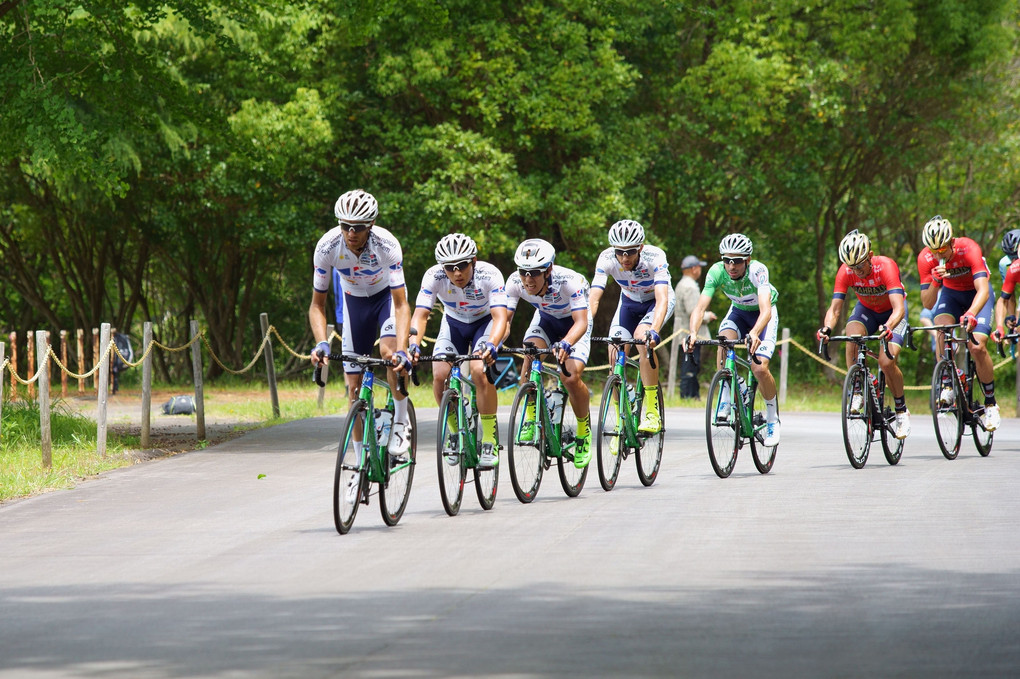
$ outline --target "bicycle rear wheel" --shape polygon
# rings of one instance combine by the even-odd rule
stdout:
[[[659,396],[657,406],[659,414],[660,428],[656,434],[638,434],[641,438],[641,445],[636,454],[636,463],[639,479],[643,485],[647,487],[653,484],[659,471],[664,444],[665,423],[664,412],[664,396],[660,385]]]
[[[476,464],[473,470],[474,483],[477,497],[481,506],[485,511],[493,508],[498,486],[500,453],[503,451],[497,443],[496,450],[498,456],[496,465],[489,468],[482,469]],[[474,424],[475,440],[481,443],[482,437],[479,415],[477,411],[472,417]]]
[[[848,370],[843,387],[841,417],[844,444],[849,463],[857,470],[865,466],[869,453],[872,437],[872,405],[870,391],[871,386],[866,370],[863,366],[855,364]],[[859,404],[853,402],[858,398]]]
[[[445,511],[450,516],[455,516],[459,511],[462,502],[464,482],[466,477],[465,457],[463,448],[464,438],[458,430],[458,416],[459,394],[455,389],[447,389],[441,399],[437,427],[437,466],[441,498]]]
[[[952,460],[958,456],[962,438],[964,398],[958,383],[955,365],[946,359],[941,359],[937,364],[933,373],[930,401],[937,441],[943,454],[947,459]],[[948,386],[951,391],[951,397],[945,400],[940,396],[944,386]]]
[[[558,459],[558,472],[562,487],[567,496],[572,497],[578,496],[584,485],[590,463],[579,470],[574,464],[574,454],[578,445],[577,430],[577,418],[564,392],[563,397],[564,404],[561,415],[559,425],[561,448],[561,453]],[[589,445],[591,445],[589,433]]]
[[[381,514],[386,525],[393,526],[398,523],[406,507],[412,484],[416,459],[417,428],[416,417],[413,404],[408,398],[407,403],[408,423],[410,427],[410,446],[406,452],[397,457],[387,454],[387,462],[389,466],[386,483],[380,484],[379,502]]]
[[[740,443],[740,432],[737,424],[739,412],[731,396],[731,372],[724,368],[716,372],[710,384],[706,406],[706,432],[710,461],[715,472],[721,479],[730,476],[735,464]],[[726,398],[723,394],[723,385],[729,385],[726,390]]]
[[[983,424],[977,415],[973,415],[971,424],[973,440],[978,451],[982,457],[987,457],[991,452],[993,436],[994,432],[985,430]]]
[[[622,463],[624,438],[623,424],[620,420],[621,378],[617,375],[611,373],[606,380],[600,405],[596,444],[597,466],[600,484],[605,491],[611,491],[615,486]]]
[[[353,403],[346,419],[339,447],[334,477],[333,500],[333,513],[336,530],[342,535],[347,533],[353,524],[366,484],[363,446],[356,446],[354,438],[357,431],[361,436],[365,435],[365,418],[368,404],[360,399]],[[356,451],[356,447],[362,450]]]
[[[890,465],[895,465],[900,461],[905,443],[905,439],[897,439],[894,433],[895,421],[896,416],[892,409],[884,405],[884,397],[878,401],[882,407],[882,415],[885,425],[881,430],[881,437],[885,458]]]
[[[530,503],[536,496],[540,485],[544,468],[545,432],[541,414],[537,410],[537,388],[534,382],[527,381],[519,387],[511,409],[508,436],[508,458],[512,484],[516,497],[523,503]]]
[[[773,467],[778,447],[778,443],[772,446],[764,446],[767,425],[765,411],[765,400],[760,391],[759,386],[756,382],[751,389],[749,401],[751,408],[752,435],[750,441],[752,457],[756,468],[762,474],[768,474]]]

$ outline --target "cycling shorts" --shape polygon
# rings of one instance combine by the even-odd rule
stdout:
[[[572,317],[557,318],[543,314],[537,309],[525,334],[525,341],[533,339],[539,339],[544,342],[547,347],[562,340],[572,327],[574,322]],[[578,342],[573,345],[569,358],[577,360],[586,365],[590,355],[590,341],[592,326],[592,321],[590,313],[586,332]]]
[[[368,355],[372,354],[376,340],[386,337],[396,337],[395,320],[393,316],[392,296],[389,287],[369,297],[360,297],[344,294],[344,307],[343,312],[345,321],[342,331],[342,352]],[[344,370],[346,374],[359,374],[363,371],[362,367],[354,363],[344,362]]]
[[[960,318],[970,307],[976,294],[975,290],[961,291],[943,287],[939,293],[938,299],[933,309],[935,316],[935,325],[949,324],[943,319],[939,320],[938,316],[947,315],[952,317],[951,323],[958,323]],[[978,323],[973,332],[977,334],[990,335],[993,318],[993,297],[990,293],[988,300],[977,315]]]
[[[453,353],[458,354],[468,354],[481,349],[481,345],[490,339],[492,321],[491,316],[484,316],[472,323],[465,323],[452,318],[444,314],[441,323],[441,327],[433,348],[433,354]]]
[[[720,334],[723,330],[732,330],[736,332],[738,339],[745,337],[757,321],[760,314],[759,310],[742,310],[731,306],[719,327]],[[759,335],[761,341],[755,355],[770,360],[775,350],[778,325],[778,309],[773,305],[770,320],[765,328]]]
[[[636,329],[639,325],[651,326],[654,318],[655,302],[654,298],[645,302],[638,302],[621,295],[620,301],[613,319],[610,330],[610,336],[625,339],[631,339]],[[670,296],[663,324],[672,316],[675,304],[675,298]]]
[[[847,320],[847,324],[855,321],[865,326],[865,334],[872,335],[877,331],[878,327],[886,323],[892,312],[892,308],[883,312],[877,312],[863,305],[858,302]],[[889,343],[902,346],[908,323],[906,309],[904,317],[893,330],[893,336]]]

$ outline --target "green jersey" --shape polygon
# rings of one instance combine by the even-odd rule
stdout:
[[[745,275],[737,280],[733,280],[726,271],[723,261],[716,262],[709,270],[703,290],[703,294],[711,297],[717,288],[721,288],[723,292],[731,301],[735,308],[746,311],[758,311],[758,300],[759,290],[768,289],[770,296],[771,304],[775,306],[778,296],[777,290],[770,284],[767,266],[755,260],[750,260],[746,268]]]

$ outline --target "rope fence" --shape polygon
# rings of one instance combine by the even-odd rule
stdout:
[[[79,394],[84,393],[83,381],[93,377],[99,397],[100,427],[105,432],[105,398],[109,386],[107,378],[115,354],[127,369],[143,366],[143,410],[147,411],[151,392],[151,363],[153,351],[157,349],[173,353],[191,350],[195,385],[198,441],[204,439],[204,408],[202,402],[202,378],[201,355],[203,346],[213,362],[224,372],[234,375],[242,375],[254,369],[260,358],[265,357],[274,416],[280,416],[272,354],[273,337],[276,344],[294,358],[306,359],[308,354],[295,349],[283,338],[275,326],[268,324],[267,314],[261,314],[263,335],[258,347],[250,361],[240,368],[229,367],[215,352],[204,331],[199,329],[196,321],[191,322],[193,335],[187,343],[180,346],[169,346],[151,338],[151,323],[144,323],[146,342],[142,356],[136,360],[128,360],[111,336],[109,324],[102,324],[102,332],[94,331],[94,366],[89,370],[76,372],[67,366],[65,332],[60,332],[63,360],[49,343],[50,332],[37,330],[35,348],[28,337],[28,377],[22,377],[17,370],[17,348],[13,341],[17,336],[11,332],[12,348],[11,357],[5,356],[5,344],[0,342],[0,425],[2,425],[3,371],[9,372],[14,398],[17,384],[29,387],[29,400],[34,397],[32,387],[42,379],[46,382],[47,401],[49,389],[49,372],[45,368],[51,360],[62,374],[63,394],[66,398],[66,378],[79,380]],[[836,373],[846,374],[846,368],[824,359],[815,352],[789,336],[789,329],[783,329],[783,338],[775,343],[780,348],[790,347]],[[785,400],[790,351],[780,350],[781,366],[779,384],[780,404]],[[673,379],[678,371],[677,349],[673,346],[668,367],[669,392],[673,393]],[[687,328],[679,328],[659,343],[655,349],[664,349],[679,338],[689,335]],[[147,447],[149,439],[149,412],[144,412],[142,420],[142,448]],[[906,390],[919,391],[931,390],[930,384],[904,385]],[[613,369],[613,363],[585,367],[587,372]],[[1015,362],[1011,357],[993,364],[996,371]],[[78,365],[82,366],[82,332],[78,331]],[[343,339],[330,327],[328,342]],[[423,337],[421,345],[436,341],[431,337]],[[100,447],[105,449],[105,433],[101,438]],[[322,405],[322,388],[318,404]],[[101,343],[105,348],[99,351]]]

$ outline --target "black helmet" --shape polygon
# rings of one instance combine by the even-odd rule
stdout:
[[[1001,241],[1000,247],[1005,255],[1009,257],[1011,261],[1018,259],[1018,246],[1020,246],[1020,229],[1013,229],[1004,234]]]

